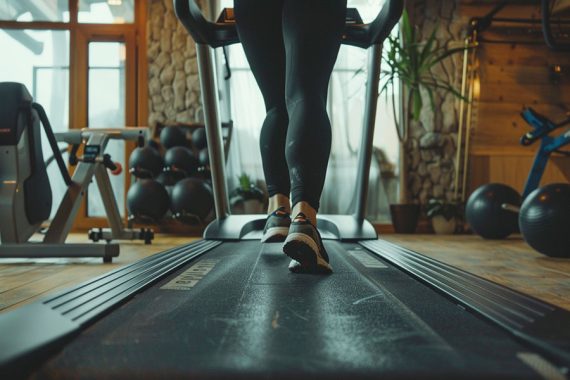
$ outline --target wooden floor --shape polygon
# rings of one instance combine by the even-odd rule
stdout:
[[[570,260],[549,258],[536,253],[519,238],[515,237],[504,241],[486,241],[474,236],[398,235],[382,235],[385,239],[473,273],[570,310]],[[158,235],[152,246],[137,242],[126,242],[121,244],[121,255],[111,264],[103,264],[101,259],[0,259],[0,310],[5,311],[15,308],[43,297],[50,293],[62,290],[152,254],[194,240],[189,238]],[[78,242],[85,240],[83,235],[72,235],[71,241]]]

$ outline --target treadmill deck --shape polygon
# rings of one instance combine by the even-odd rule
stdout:
[[[224,243],[187,264],[94,323],[38,369],[34,376],[38,378],[185,378],[375,378],[384,377],[407,378],[542,378],[532,368],[532,360],[550,364],[516,341],[505,331],[478,317],[355,244],[343,244],[333,241],[325,242],[334,271],[332,275],[293,274],[286,269],[290,259],[282,253],[280,244],[262,244],[253,242]]]

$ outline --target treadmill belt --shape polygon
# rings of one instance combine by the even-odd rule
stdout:
[[[314,275],[292,274],[286,269],[290,259],[282,253],[280,244],[262,245],[258,242],[225,243],[186,265],[91,325],[34,373],[34,378],[214,378],[374,378],[386,377],[407,378],[542,378],[524,359],[535,355],[505,332],[472,314],[355,244],[343,244],[332,241],[325,243],[335,272],[331,275]]]

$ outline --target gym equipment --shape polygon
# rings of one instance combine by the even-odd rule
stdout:
[[[208,150],[209,149],[205,148],[199,151],[198,160],[200,165],[203,166],[208,166],[209,164],[209,155]]]
[[[370,160],[382,42],[399,19],[404,1],[387,0],[377,18],[370,25],[350,17],[341,41],[370,50],[368,77],[366,119],[356,191],[359,199],[355,215],[323,215],[318,224],[336,273],[330,276],[296,275],[285,270],[290,259],[283,255],[280,244],[260,244],[265,218],[260,215],[229,215],[226,199],[223,152],[217,108],[217,87],[211,46],[224,46],[238,41],[230,10],[226,9],[216,23],[206,22],[194,0],[174,0],[175,11],[196,42],[217,219],[206,228],[205,239],[157,254],[57,295],[0,315],[0,372],[42,378],[70,376],[91,377],[232,378],[358,379],[385,378],[539,378],[545,374],[562,379],[570,361],[570,312],[545,303],[377,238],[374,228],[362,218],[365,208]]]
[[[176,146],[166,150],[164,161],[165,169],[177,174],[179,176],[186,177],[194,175],[198,173],[199,161],[188,147]]]
[[[164,185],[153,179],[138,179],[129,189],[127,193],[127,206],[129,213],[129,219],[132,220],[155,223],[164,217],[170,205],[169,195]]]
[[[211,188],[205,180],[197,178],[186,178],[176,183],[172,189],[171,198],[171,209],[173,216],[177,219],[189,224],[201,223],[206,220],[213,207],[213,198]]]
[[[201,150],[207,147],[207,142],[205,128],[197,128],[192,134],[192,144],[196,150]]]
[[[129,159],[129,166],[131,174],[138,178],[154,178],[162,172],[164,166],[164,162],[158,150],[148,145],[147,146],[135,148],[132,152]]]
[[[533,129],[521,137],[520,143],[524,146],[530,146],[540,139],[540,145],[535,157],[534,161],[526,181],[522,196],[525,198],[538,187],[550,156],[554,153],[570,156],[570,151],[562,150],[563,147],[570,144],[570,127],[556,137],[550,136],[553,132],[562,128],[570,124],[570,117],[559,123],[555,123],[529,107],[524,109],[521,116]]]
[[[541,0],[541,22],[544,38],[546,43],[549,48],[555,51],[567,52],[570,51],[570,43],[568,39],[568,33],[560,33],[561,26],[563,25],[567,27],[570,22],[568,19],[564,20],[557,19],[556,21],[553,15],[553,5],[558,1],[548,0]],[[558,36],[555,35],[553,25],[556,25],[556,31]],[[561,35],[564,39],[564,41],[559,40]]]
[[[513,233],[518,231],[518,218],[517,214],[502,207],[506,204],[519,208],[522,202],[520,194],[510,186],[498,183],[491,183],[482,186],[475,190],[470,196],[466,205],[466,217],[473,231],[479,235],[487,239],[503,239]]]
[[[570,118],[559,123],[555,123],[529,107],[522,110],[521,116],[533,128],[519,139],[522,146],[529,146],[540,140],[541,142],[523,190],[522,197],[518,195],[517,191],[505,185],[497,184],[484,185],[472,193],[468,200],[466,207],[466,216],[467,220],[475,232],[484,238],[501,239],[517,231],[521,221],[517,219],[521,203],[526,200],[530,193],[538,188],[550,156],[554,153],[570,155],[568,151],[561,150],[564,146],[570,144],[570,128],[556,137],[550,136],[553,132],[570,124]],[[556,233],[557,229],[553,228],[552,239],[561,239],[559,243],[551,241],[552,245],[563,244],[564,236]],[[545,226],[549,225],[541,217],[541,224]],[[539,207],[540,203],[532,209]]]
[[[160,133],[160,141],[162,146],[166,149],[168,149],[179,146],[188,147],[188,142],[186,138],[186,132],[181,128],[177,126],[165,126]]]
[[[156,181],[168,188],[173,186],[180,181],[181,178],[170,171],[164,171],[157,176]]]
[[[556,16],[553,15],[553,8],[560,0],[542,0],[536,2],[540,7],[540,17],[517,18],[509,17],[498,17],[497,14],[514,2],[506,0],[497,3],[495,7],[485,15],[481,17],[477,17],[470,20],[470,28],[478,33],[480,42],[490,43],[541,45],[546,44],[551,50],[565,52],[570,51],[570,45],[568,38],[568,33],[570,29],[570,19]],[[506,37],[500,38],[487,38],[483,33],[491,27],[495,27],[495,31],[494,36],[502,34]],[[525,38],[517,37],[525,34]],[[503,33],[496,33],[500,31]]]
[[[539,252],[546,255],[556,257],[570,257],[570,184],[550,184],[535,190],[527,196],[520,210],[519,219],[520,229],[526,242],[532,247]]]
[[[111,185],[108,170],[117,171],[119,167],[105,151],[108,141],[114,139],[135,141],[144,140],[149,132],[147,128],[101,129],[86,129],[54,133],[42,105],[35,103],[24,85],[17,83],[5,82],[0,84],[0,145],[2,149],[2,158],[0,162],[0,258],[58,257],[102,257],[104,262],[109,262],[119,254],[119,246],[115,244],[65,244],[66,240],[88,187],[94,177],[97,182],[109,224],[112,228],[89,231],[89,236],[96,240],[129,239],[139,239],[148,240],[149,234],[147,230],[128,229],[124,227]],[[50,216],[52,204],[52,192],[44,161],[41,140],[41,125],[44,131],[67,188],[62,200],[42,242],[29,242],[30,238]],[[58,140],[72,146],[69,161],[76,167],[71,178],[57,144]],[[77,156],[79,148],[83,146],[83,156]]]
[[[152,139],[150,139],[147,143],[148,146],[151,147],[160,152],[160,144],[156,141]]]

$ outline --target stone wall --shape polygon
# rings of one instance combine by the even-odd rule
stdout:
[[[165,123],[184,122],[182,123],[195,122],[200,110],[200,92],[196,57],[195,44],[182,25],[177,19],[174,13],[172,0],[149,0],[149,14],[147,27],[148,35],[148,52],[149,116],[148,125],[154,128],[157,122]]]
[[[420,122],[412,122],[410,128],[410,139],[407,145],[408,171],[408,195],[411,200],[417,203],[424,204],[431,198],[442,198],[453,201],[454,188],[456,143],[459,119],[459,101],[451,94],[436,93],[435,100],[435,110],[428,105],[424,106]],[[454,47],[463,46],[468,19],[461,17],[459,10],[460,0],[445,1],[435,0],[415,0],[408,3],[411,21],[416,25],[423,38],[427,38],[432,31],[437,28],[436,38],[440,46]],[[433,74],[445,77],[459,89],[461,80],[462,54],[457,54],[435,69]]]

